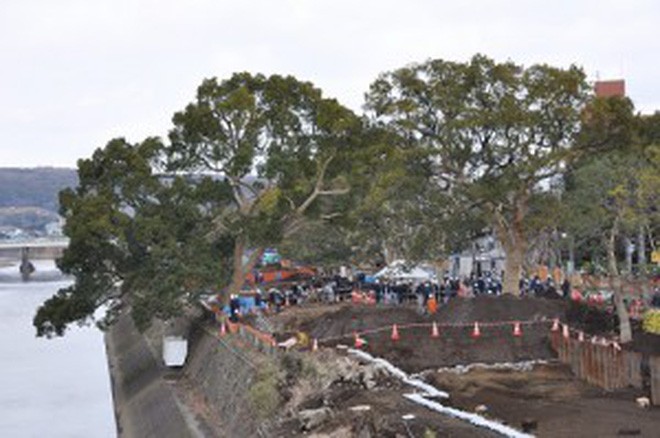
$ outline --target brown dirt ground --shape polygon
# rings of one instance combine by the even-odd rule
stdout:
[[[558,317],[566,321],[569,303],[561,300],[506,297],[480,297],[473,299],[457,299],[442,307],[435,316],[422,315],[413,307],[335,305],[329,306],[314,305],[288,309],[270,318],[282,332],[304,331],[319,339],[345,337],[321,343],[330,347],[338,343],[352,344],[352,332],[399,324],[420,323],[464,323],[512,320],[540,320],[547,318],[547,322],[523,327],[523,337],[513,338],[510,326],[496,327],[483,326],[481,338],[472,339],[470,327],[441,329],[440,339],[431,339],[428,327],[400,330],[401,340],[394,342],[390,340],[390,330],[364,336],[369,344],[364,349],[376,356],[383,357],[408,372],[425,372],[432,382],[450,393],[455,406],[471,411],[479,404],[487,405],[491,416],[519,428],[524,420],[532,419],[538,422],[537,436],[558,437],[599,437],[627,435],[660,437],[660,408],[640,409],[634,399],[646,394],[631,389],[608,393],[575,379],[567,367],[554,363],[538,367],[531,372],[493,371],[478,370],[460,376],[432,371],[440,367],[479,362],[487,363],[556,358],[549,345],[548,336],[552,318]],[[406,410],[425,411],[400,398],[375,397],[361,390],[346,399],[352,403],[363,402],[368,404],[391,403],[397,415]],[[660,352],[660,337],[637,333],[634,342],[627,348],[647,352]],[[391,415],[377,410],[379,417],[396,419]],[[433,418],[442,416],[426,411]],[[590,323],[581,328],[589,329]]]
[[[579,381],[572,376],[568,367],[557,364],[536,366],[532,372],[518,372],[495,370],[475,370],[463,375],[445,372],[435,372],[428,376],[430,382],[450,392],[453,405],[471,411],[478,403],[488,406],[488,414],[520,429],[522,421],[537,420],[538,428],[533,432],[540,437],[609,437],[639,431],[637,436],[660,437],[660,408],[640,409],[635,402],[635,398],[643,394],[632,390],[624,390],[609,394]]]
[[[473,299],[457,299],[440,308],[437,314],[432,316],[420,314],[415,307],[391,306],[363,306],[345,305],[292,308],[272,317],[273,322],[287,332],[299,330],[319,339],[321,344],[352,343],[352,334],[379,327],[385,327],[381,332],[364,335],[367,342],[366,351],[394,362],[407,372],[418,372],[425,369],[477,362],[493,363],[539,359],[550,359],[554,356],[546,337],[553,317],[564,317],[564,303],[560,301],[528,298],[502,297],[497,298],[484,296]],[[471,336],[472,327],[443,327],[442,324],[502,321],[527,320],[541,320],[547,317],[547,322],[523,326],[524,336],[517,338],[512,335],[513,325],[481,326],[481,336],[476,339]],[[400,340],[395,342],[390,339],[392,324],[429,323],[434,321],[440,324],[440,337],[434,340],[430,336],[430,326],[400,329]]]
[[[326,406],[332,409],[333,414],[331,419],[312,432],[302,432],[300,421],[293,417],[289,417],[270,430],[271,436],[284,437],[306,435],[317,437],[335,437],[339,438],[363,436],[394,438],[413,436],[422,437],[426,431],[434,431],[437,437],[474,437],[478,438],[495,437],[500,435],[487,430],[473,426],[466,422],[446,416],[440,415],[406,400],[401,394],[415,392],[412,388],[391,377],[380,377],[376,387],[370,390],[349,382],[335,383],[328,389],[298,406],[298,410],[309,409],[316,409]],[[350,407],[367,405],[371,408],[365,412],[353,412]],[[413,414],[415,418],[407,421],[408,432],[402,415]]]

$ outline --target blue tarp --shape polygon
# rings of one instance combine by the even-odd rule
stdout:
[[[239,296],[238,298],[240,306],[240,313],[247,313],[253,310],[256,306],[255,301],[255,297],[251,296]],[[228,304],[223,308],[223,312],[229,315],[230,313],[230,308]],[[262,302],[261,308],[263,309],[265,307],[265,303]]]

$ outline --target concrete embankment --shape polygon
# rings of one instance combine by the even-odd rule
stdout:
[[[201,322],[180,321],[175,326],[156,323],[144,334],[138,332],[129,316],[125,315],[105,334],[119,437],[187,437],[198,436],[209,437],[268,436],[267,430],[259,430],[265,424],[256,414],[250,390],[260,365],[273,358],[235,340],[219,339]],[[185,366],[179,370],[170,370],[164,366],[161,357],[163,335],[174,333],[188,337],[189,351]]]
[[[124,315],[106,334],[106,343],[116,416],[118,436],[127,438],[138,437],[162,437],[182,438],[196,436],[195,427],[187,420],[173,389],[164,379],[166,371],[150,349],[144,336],[137,331],[130,316]]]

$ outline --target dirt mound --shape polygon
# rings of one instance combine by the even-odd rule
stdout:
[[[562,318],[565,314],[566,302],[559,300],[552,300],[530,297],[516,297],[507,295],[498,297],[490,296],[481,296],[471,299],[459,299],[451,300],[448,305],[443,307],[438,314],[439,320],[445,322],[469,322],[476,321],[483,322],[525,320],[539,319],[543,317],[550,318],[558,317]]]
[[[352,334],[357,331],[367,341],[366,350],[377,356],[386,358],[408,372],[418,372],[425,369],[477,362],[490,363],[554,358],[547,336],[551,318],[557,317],[564,318],[566,303],[561,301],[529,298],[483,296],[472,299],[456,299],[441,307],[435,316],[421,314],[415,307],[402,307],[353,305],[343,305],[324,313],[317,310],[297,313],[295,309],[280,317],[280,322],[289,329],[301,330],[325,344],[352,343]],[[513,324],[493,325],[488,324],[512,321],[535,321],[535,323],[523,326],[523,337],[513,337]],[[394,342],[390,339],[392,323],[399,326],[400,340]],[[481,322],[481,336],[476,338],[471,337],[472,323]],[[431,325],[434,321],[440,326],[440,338],[431,338]]]
[[[538,437],[595,437],[624,435],[620,431],[639,430],[639,436],[657,436],[657,425],[660,418],[660,412],[654,409],[639,409],[633,401],[644,393],[630,388],[608,393],[575,379],[566,365],[549,364],[535,367],[531,372],[521,372],[494,370],[476,370],[466,374],[444,373],[429,373],[427,377],[431,383],[450,392],[454,406],[468,411],[479,405],[487,405],[487,413],[511,425],[520,427],[523,423],[533,421],[538,427],[532,432]]]

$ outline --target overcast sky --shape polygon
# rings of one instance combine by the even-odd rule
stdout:
[[[379,73],[433,57],[466,62],[477,51],[501,61],[509,59],[526,65],[539,62],[562,66],[580,64],[592,79],[626,78],[628,94],[641,112],[660,110],[659,66],[660,4],[657,0],[453,0],[234,0],[0,0],[0,166],[75,166],[77,158],[86,157],[113,137],[123,136],[134,142],[150,135],[166,136],[172,115],[193,99],[196,88],[204,77],[225,77],[236,71],[289,74],[308,80],[356,111],[361,111],[364,92]]]

